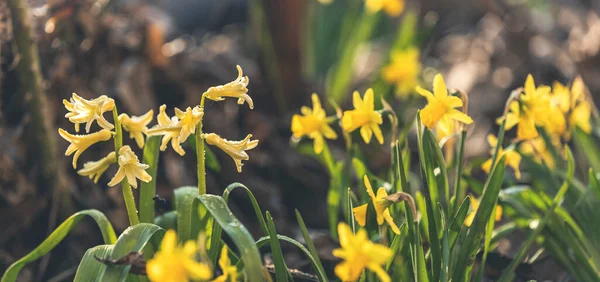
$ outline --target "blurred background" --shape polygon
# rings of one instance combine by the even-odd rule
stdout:
[[[318,1],[314,0],[67,0],[27,0],[43,79],[40,84],[44,99],[39,114],[32,114],[30,104],[35,95],[22,91],[16,67],[23,58],[14,42],[22,35],[13,31],[9,0],[0,1],[0,225],[5,227],[0,233],[0,272],[37,246],[59,223],[76,210],[93,208],[103,211],[119,231],[129,226],[120,190],[106,186],[114,171],[106,173],[97,184],[77,174],[63,154],[68,144],[57,136],[57,128],[70,129],[62,102],[74,92],[85,98],[107,95],[115,99],[120,111],[138,116],[165,103],[169,109],[195,105],[208,87],[229,82],[237,76],[236,65],[240,65],[250,80],[249,93],[254,100],[254,111],[233,102],[215,103],[208,100],[204,122],[206,131],[215,132],[228,139],[241,139],[250,132],[260,143],[239,175],[230,157],[215,151],[218,161],[210,163],[207,181],[209,193],[220,194],[231,182],[242,182],[253,191],[262,208],[273,213],[279,233],[297,236],[294,209],[298,209],[320,240],[323,259],[331,261],[330,250],[334,246],[327,237],[326,195],[329,184],[327,173],[316,159],[303,153],[310,142],[291,143],[290,119],[304,105],[310,105],[310,93],[318,92],[329,115],[336,114],[329,99],[348,109],[352,91],[374,87],[376,95],[386,98],[397,111],[402,123],[410,123],[424,100],[384,74],[386,66],[393,64],[397,55],[407,50],[418,50],[415,62],[400,63],[400,68],[416,68],[416,84],[430,89],[434,74],[443,73],[449,88],[461,89],[469,94],[469,113],[475,120],[466,147],[466,158],[486,160],[489,149],[484,137],[493,129],[511,90],[522,85],[528,72],[533,75],[538,83],[550,85],[555,81],[567,84],[580,74],[592,93],[600,93],[600,0],[406,0],[404,10],[398,15],[365,12],[363,0]],[[22,281],[71,281],[83,252],[102,241],[92,224],[79,226],[54,252],[21,274]],[[169,148],[160,155],[157,193],[169,202],[173,188],[196,184],[195,157],[189,146],[183,146],[189,152],[182,158]],[[372,144],[363,147],[370,168],[375,172],[384,172],[390,165],[389,146]],[[260,231],[245,196],[234,194],[230,202],[233,212],[254,232]],[[96,160],[107,154],[113,147],[95,145],[82,157],[83,161]],[[287,257],[289,267],[302,269],[309,263],[290,250]],[[329,143],[334,155],[344,157],[343,139]],[[39,121],[46,123],[47,135],[40,139]],[[562,273],[559,268],[547,273],[537,273],[537,278]],[[57,157],[44,159],[44,151]],[[475,166],[472,173],[484,175]]]

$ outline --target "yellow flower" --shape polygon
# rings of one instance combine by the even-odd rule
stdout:
[[[364,229],[360,229],[357,234],[353,234],[351,228],[345,223],[338,223],[338,230],[341,248],[333,249],[333,255],[344,260],[337,265],[334,270],[336,276],[345,282],[350,282],[357,281],[365,268],[375,273],[380,281],[385,282],[391,282],[390,277],[382,267],[393,254],[389,248],[383,245],[371,242],[368,238],[367,233]]]
[[[150,110],[145,114],[141,116],[134,116],[130,117],[124,113],[118,116],[119,121],[124,129],[130,133],[130,139],[135,139],[136,142],[139,148],[143,148],[145,140],[143,134],[147,134],[148,129],[147,125],[152,121],[153,117],[153,110]]]
[[[417,85],[418,87],[418,79],[421,68],[421,65],[419,59],[419,49],[412,47],[406,50],[394,52],[391,56],[391,63],[382,70],[382,74],[383,78],[386,82],[396,84],[396,92],[399,97],[404,98],[408,97],[414,90]]]
[[[137,182],[136,178],[142,181],[147,183],[153,179],[145,170],[150,167],[146,164],[141,164],[138,158],[129,146],[122,146],[119,151],[118,161],[119,167],[118,171],[108,184],[108,186],[114,186],[118,184],[126,177],[128,182],[133,188],[137,188]]]
[[[555,165],[555,161],[550,151],[549,151],[545,142],[542,137],[539,137],[520,144],[520,150],[523,155],[532,156],[535,161],[540,163],[545,162],[549,168],[553,168]]]
[[[97,121],[98,125],[105,129],[112,129],[115,127],[103,117],[103,112],[112,111],[115,105],[114,100],[104,95],[92,100],[87,100],[73,93],[70,101],[63,100],[64,107],[69,111],[65,116],[70,122],[74,123],[76,132],[79,132],[79,124],[84,123],[86,124],[86,133],[89,133],[93,121]]]
[[[592,107],[588,101],[582,101],[574,108],[569,116],[569,124],[573,127],[579,127],[583,131],[588,134],[592,131],[591,118]]]
[[[550,107],[551,103],[550,98],[550,87],[546,86],[542,86],[536,87],[532,76],[528,74],[524,87],[524,92],[519,99],[521,103],[510,102],[510,111],[507,115],[507,119],[505,127],[508,131],[517,124],[517,139],[522,140],[528,140],[538,137],[538,132],[535,126],[544,126],[553,122],[560,127],[560,121],[549,121],[550,117]]]
[[[400,230],[392,218],[388,207],[393,203],[386,199],[385,199],[388,195],[384,187],[380,187],[377,191],[377,195],[374,194],[373,189],[371,185],[367,175],[365,175],[363,180],[365,184],[368,195],[371,197],[376,213],[376,216],[378,225],[382,225],[385,220],[390,226],[394,233],[400,234]],[[367,210],[368,204],[364,204],[352,209],[356,220],[360,226],[366,226],[366,220]]]
[[[105,157],[97,161],[87,162],[84,164],[83,169],[79,170],[77,174],[84,176],[89,176],[90,179],[93,179],[94,183],[97,183],[102,174],[107,170],[110,165],[117,162],[116,156],[115,152],[111,152]]]
[[[165,151],[168,143],[171,141],[171,145],[174,150],[181,156],[185,155],[185,151],[183,149],[180,144],[180,134],[182,130],[179,125],[179,120],[175,116],[171,118],[168,117],[165,111],[166,109],[166,105],[161,105],[159,109],[159,113],[157,117],[158,125],[155,126],[148,130],[147,136],[156,136],[163,135],[160,148],[161,151]]]
[[[368,11],[374,13],[384,9],[387,14],[391,16],[397,16],[401,14],[405,7],[405,0],[366,0],[365,4]]]
[[[374,110],[374,95],[373,91],[370,87],[365,93],[365,94],[362,100],[359,93],[357,90],[353,94],[353,102],[354,110],[345,111],[342,118],[342,129],[347,132],[352,132],[360,127],[360,133],[366,144],[370,143],[373,133],[380,144],[383,144],[384,139],[379,125],[383,123],[383,121],[380,113]]]
[[[80,155],[89,147],[94,144],[98,142],[105,141],[109,140],[112,136],[112,132],[106,129],[103,129],[97,132],[85,135],[77,135],[71,134],[62,129],[58,129],[59,133],[62,138],[71,143],[67,149],[64,155],[68,156],[75,153],[72,162],[73,168],[76,168],[76,163]]]
[[[471,211],[468,213],[464,223],[467,226],[471,226],[475,217],[477,210],[479,206],[480,202],[479,200],[472,196],[470,198],[469,196],[471,207]],[[500,205],[496,205],[495,214],[495,221],[497,222],[501,220],[503,211],[502,207]]]
[[[238,272],[236,266],[231,264],[228,254],[228,249],[226,245],[224,245],[221,251],[221,254],[219,260],[219,265],[223,273],[223,274],[211,281],[214,282],[237,282]]]
[[[168,230],[163,238],[160,249],[146,265],[146,269],[148,277],[151,281],[170,282],[205,281],[211,278],[212,274],[212,270],[208,265],[196,260],[198,250],[195,242],[190,240],[182,246],[177,245],[177,236],[175,230]]]
[[[247,93],[248,91],[247,87],[249,80],[247,76],[243,76],[243,72],[240,66],[237,64],[238,75],[237,79],[231,82],[224,85],[210,87],[202,96],[215,101],[222,101],[227,97],[238,98],[237,103],[241,105],[247,102],[250,108],[253,109],[253,101]]]
[[[300,138],[305,135],[314,140],[314,150],[316,154],[320,154],[323,150],[324,146],[324,137],[328,139],[336,139],[337,135],[333,129],[329,126],[325,112],[321,105],[319,98],[317,94],[312,94],[313,110],[305,106],[301,108],[302,115],[295,115],[292,117],[291,128],[294,138]]]
[[[506,164],[514,170],[516,179],[520,179],[521,175],[519,167],[521,160],[521,155],[512,148],[505,150],[501,147],[500,147],[498,152],[498,156],[496,162],[497,164],[503,156],[506,156],[505,160]],[[496,147],[498,142],[496,136],[490,134],[486,137],[491,148],[490,154],[493,156]],[[483,163],[482,168],[485,172],[489,174],[491,169],[492,163],[492,158]]]
[[[258,144],[259,140],[249,140],[253,136],[249,133],[244,140],[238,141],[230,141],[223,138],[213,133],[208,134],[203,134],[203,138],[205,139],[207,143],[211,145],[216,146],[229,155],[234,161],[236,165],[238,172],[242,172],[241,171],[243,165],[241,161],[250,159],[248,155],[245,151],[255,148]]]
[[[525,111],[523,111],[518,101],[512,101],[509,106],[509,111],[506,115],[506,120],[505,129],[509,130],[517,124],[517,140],[529,140],[538,137],[538,132],[535,125],[535,121],[532,115]],[[502,117],[497,120],[498,124],[502,122]]]
[[[456,109],[463,106],[463,102],[460,98],[453,96],[449,96],[443,77],[439,73],[434,77],[433,88],[433,93],[418,86],[416,87],[416,91],[427,99],[428,103],[420,112],[421,121],[428,128],[432,129],[441,121],[447,125],[455,121],[461,122],[465,124],[471,124],[473,121],[468,115]]]
[[[203,108],[197,106],[193,108],[189,107],[184,112],[177,108],[175,108],[175,114],[179,121],[178,121],[177,125],[181,127],[179,136],[180,138],[180,142],[185,142],[190,135],[195,133],[196,126],[201,122],[204,114]]]

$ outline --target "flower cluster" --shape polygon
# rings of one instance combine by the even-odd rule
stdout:
[[[396,51],[391,54],[391,63],[382,69],[382,76],[385,81],[396,86],[396,94],[401,98],[405,98],[414,92],[415,87],[419,85],[419,76],[421,69],[421,65],[419,59],[420,52],[416,47],[412,47],[405,50]]]

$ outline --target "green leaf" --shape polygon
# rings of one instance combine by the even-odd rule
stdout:
[[[140,189],[139,208],[140,222],[145,223],[154,223],[154,202],[153,198],[156,193],[156,182],[158,162],[160,153],[159,148],[161,137],[159,136],[151,136],[146,139],[146,141],[143,152],[143,163],[151,166],[145,171],[153,178],[149,183],[141,182]]]
[[[69,217],[50,234],[41,244],[28,254],[11,265],[6,271],[2,277],[1,281],[3,282],[16,281],[21,270],[25,265],[36,260],[50,252],[55,246],[59,244],[82,219],[86,217],[91,217],[99,227],[103,237],[104,243],[109,244],[113,244],[116,239],[115,233],[112,226],[104,214],[96,210],[85,210],[76,213]]]
[[[319,275],[321,277],[321,281],[327,281],[326,275],[315,246],[313,241],[309,234],[303,219],[301,215],[298,210],[295,210],[296,216],[301,232],[312,257],[314,267],[316,271]]]
[[[576,148],[581,150],[587,158],[590,164],[594,171],[600,171],[600,148],[598,148],[598,140],[593,137],[593,136],[586,133],[579,128],[574,129],[574,134],[573,138],[576,144]]]
[[[392,256],[387,260],[385,270],[388,271],[392,265],[393,262],[397,255],[401,252],[402,248],[405,244],[406,239],[407,237],[406,235],[408,231],[408,228],[406,222],[400,226],[400,234],[394,237],[390,246],[390,250],[392,251]]]
[[[272,256],[275,268],[276,281],[288,281],[288,269],[283,257],[281,247],[277,238],[277,234],[273,220],[269,212],[267,211],[266,215],[270,241]]]
[[[74,280],[74,282],[81,282],[102,281],[102,277],[107,267],[107,265],[96,260],[96,257],[100,258],[104,258],[108,257],[111,253],[113,249],[114,245],[100,245],[95,247],[88,249],[84,255],[78,267]]]
[[[191,186],[184,186],[186,187],[181,187],[174,190],[175,206],[177,213],[177,232],[180,243],[190,240],[196,240],[202,228],[202,221],[206,217],[200,214],[200,210],[196,208],[194,201],[198,195],[198,191],[197,187]],[[210,233],[205,235],[210,236]]]
[[[177,212],[175,211],[170,211],[162,215],[156,217],[154,223],[155,224],[166,230],[173,229],[177,230]]]
[[[216,156],[210,147],[211,146],[205,146],[205,163],[207,168],[215,172],[220,172],[221,168],[220,164],[217,157]],[[190,146],[195,153],[196,147],[196,138],[192,134],[187,140],[187,142]]]

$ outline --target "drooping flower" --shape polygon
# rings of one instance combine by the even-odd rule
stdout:
[[[397,16],[401,14],[405,7],[405,0],[366,0],[365,5],[368,11],[374,13],[379,11],[383,9],[388,15],[393,16]]]
[[[112,111],[115,105],[114,100],[104,95],[92,100],[87,100],[79,96],[75,93],[73,93],[69,101],[63,100],[64,107],[69,111],[65,116],[70,122],[74,123],[76,132],[79,132],[79,124],[86,123],[86,133],[89,133],[93,121],[97,121],[98,125],[105,129],[111,130],[115,127],[103,117],[103,112]]]
[[[467,226],[471,226],[473,222],[478,208],[480,204],[480,200],[476,199],[475,197],[471,196],[470,198],[469,196],[471,206],[471,210],[467,215],[465,219],[464,224]],[[500,221],[502,217],[503,210],[501,206],[500,205],[496,205],[495,213],[495,217],[494,218],[496,222]]]
[[[389,65],[383,68],[382,73],[383,78],[387,83],[395,84],[396,88],[396,93],[399,97],[404,98],[408,97],[414,90],[417,85],[418,87],[418,79],[421,68],[421,65],[419,59],[419,50],[414,47],[409,48],[409,49],[392,53],[391,57],[391,61]]]
[[[313,108],[311,109],[305,106],[301,108],[302,115],[295,115],[292,117],[291,128],[294,138],[301,138],[302,136],[306,136],[314,140],[314,150],[316,154],[320,154],[323,150],[324,146],[324,138],[331,139],[336,139],[337,135],[333,129],[328,124],[325,111],[321,106],[319,98],[317,94],[312,94],[312,98]]]
[[[249,82],[249,78],[247,76],[243,76],[243,72],[241,67],[237,64],[238,75],[237,79],[231,82],[224,85],[217,86],[211,87],[205,92],[204,92],[203,96],[211,100],[216,101],[221,101],[225,99],[225,97],[238,98],[237,103],[241,105],[247,102],[250,108],[253,109],[253,102],[251,98],[247,93],[248,91],[247,86]]]
[[[521,155],[512,148],[505,150],[501,147],[500,147],[498,152],[498,156],[496,162],[497,164],[504,155],[505,157],[505,163],[509,166],[514,170],[516,179],[520,179],[521,175],[519,167],[521,160]],[[496,147],[498,142],[496,136],[490,134],[487,136],[487,140],[491,148],[490,154],[493,156]],[[489,174],[492,166],[492,160],[491,158],[482,164],[482,168],[485,172]]]
[[[59,133],[62,138],[71,143],[67,149],[64,155],[68,156],[75,153],[72,162],[73,168],[76,168],[76,163],[80,155],[89,147],[94,144],[98,142],[105,141],[109,140],[112,136],[112,132],[110,130],[104,129],[94,133],[83,135],[77,135],[71,134],[62,129],[58,129]]]
[[[219,261],[219,265],[223,273],[223,274],[215,278],[212,282],[236,282],[238,275],[238,271],[236,266],[231,264],[228,253],[228,249],[226,245],[224,245],[221,251]]]
[[[153,110],[149,110],[147,113],[141,116],[132,116],[130,117],[124,113],[118,116],[119,121],[125,130],[130,133],[130,139],[135,139],[136,143],[139,148],[143,148],[145,140],[144,138],[144,134],[147,134],[148,129],[147,125],[152,121],[153,117]]]
[[[384,187],[380,187],[377,191],[377,195],[374,194],[373,189],[367,175],[365,175],[363,179],[366,187],[366,190],[372,201],[375,209],[377,221],[378,225],[382,225],[385,219],[395,234],[400,234],[400,231],[398,227],[391,216],[388,206],[389,207],[393,202],[386,199],[388,195]],[[364,204],[352,209],[356,220],[360,226],[366,226],[366,219],[368,204]]]
[[[342,222],[338,224],[338,231],[341,248],[333,249],[333,255],[344,260],[337,265],[334,270],[336,276],[345,282],[352,282],[357,281],[364,270],[366,268],[375,273],[380,281],[385,282],[390,282],[391,280],[388,274],[382,267],[393,254],[389,248],[383,245],[374,243],[369,240],[367,233],[364,229],[360,229],[355,235],[346,223]]]
[[[546,143],[542,137],[539,137],[534,139],[528,140],[520,144],[520,151],[523,155],[528,156],[532,156],[535,161],[539,163],[545,162],[548,167],[553,168],[555,167],[555,160],[552,154],[548,149]]]
[[[447,125],[456,121],[466,124],[470,124],[474,121],[469,116],[456,108],[463,106],[463,102],[460,98],[453,96],[449,96],[443,77],[439,73],[434,77],[433,88],[433,93],[418,86],[416,87],[416,91],[427,99],[428,103],[420,112],[421,121],[428,128],[433,129],[440,121]]]
[[[157,117],[158,125],[155,126],[148,130],[147,136],[163,136],[161,143],[160,150],[165,151],[170,140],[171,141],[171,145],[174,150],[181,156],[185,155],[185,151],[183,149],[180,144],[180,134],[182,130],[177,117],[176,116],[169,118],[165,111],[166,109],[166,105],[161,105],[159,109],[159,113]]]
[[[195,242],[191,240],[186,242],[183,246],[177,245],[177,236],[174,230],[167,231],[162,240],[160,249],[146,265],[146,270],[149,280],[157,282],[170,282],[199,281],[206,281],[212,277],[212,270],[207,264],[197,261],[196,257],[198,250]]]
[[[195,108],[188,107],[185,112],[184,112],[177,108],[175,108],[175,114],[179,121],[178,121],[177,125],[181,127],[179,136],[180,138],[180,142],[185,142],[190,135],[195,133],[196,127],[200,121],[201,123],[204,113],[202,108],[198,106],[194,107]]]
[[[214,133],[209,133],[202,136],[206,141],[210,145],[216,146],[229,155],[234,161],[236,165],[238,172],[241,172],[242,166],[243,166],[242,161],[250,159],[246,151],[255,148],[258,144],[259,140],[249,140],[253,136],[249,133],[243,140],[239,141],[230,141],[221,137]]]
[[[379,125],[383,123],[381,113],[374,110],[374,95],[373,90],[369,88],[365,93],[365,94],[362,100],[359,93],[357,90],[353,94],[353,102],[354,110],[345,111],[342,118],[342,129],[347,132],[352,132],[360,127],[360,133],[366,144],[370,143],[373,134],[374,134],[379,144],[383,144],[384,139]]]
[[[138,158],[128,145],[127,145],[120,148],[118,153],[119,153],[118,159],[119,169],[115,175],[108,184],[108,186],[114,186],[118,184],[126,177],[128,183],[134,188],[137,188],[137,179],[147,183],[153,179],[145,170],[150,167],[149,165],[140,163]]]
[[[93,179],[94,183],[97,183],[102,174],[108,169],[110,165],[117,162],[117,160],[115,152],[111,152],[105,157],[97,161],[87,162],[84,164],[83,169],[79,170],[78,174],[83,176],[87,176],[91,179]]]

